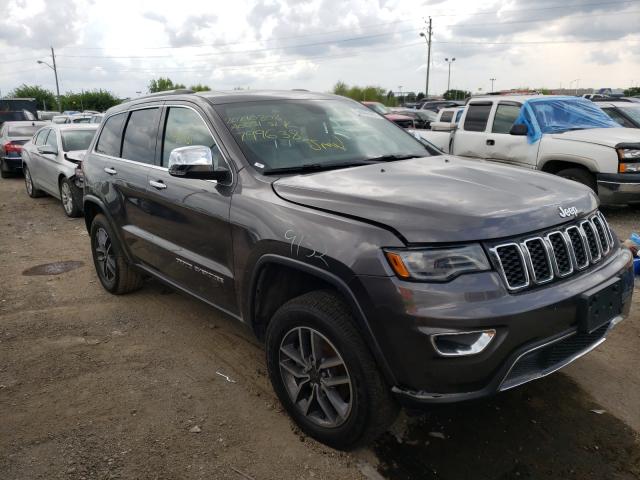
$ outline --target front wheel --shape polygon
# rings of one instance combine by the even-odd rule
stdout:
[[[82,192],[66,178],[62,178],[59,185],[61,202],[66,215],[69,217],[78,217],[83,213],[80,207],[82,196]]]
[[[104,288],[112,294],[124,294],[138,289],[142,286],[143,276],[127,263],[117,239],[104,215],[98,214],[93,220],[91,227],[91,246],[94,265],[100,281]]]
[[[398,408],[369,351],[355,326],[348,307],[340,297],[330,291],[314,291],[290,300],[277,311],[268,325],[266,339],[266,352],[269,375],[275,391],[285,409],[303,431],[317,440],[337,449],[349,449],[368,443],[386,430],[396,417]]]
[[[588,187],[595,192],[597,191],[597,183],[594,175],[589,171],[585,169],[581,168],[568,168],[557,172],[557,175],[564,178],[578,182]]]

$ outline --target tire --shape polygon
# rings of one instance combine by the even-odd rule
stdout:
[[[5,165],[4,160],[0,159],[0,178],[8,178],[12,176],[10,172],[9,171],[5,169]]]
[[[337,449],[346,450],[369,443],[388,428],[397,416],[398,408],[370,353],[356,327],[348,307],[340,297],[329,291],[314,291],[290,300],[276,311],[268,326],[266,336],[266,352],[268,371],[274,389],[282,405],[303,432],[321,442]],[[315,339],[316,351],[321,350],[323,362],[312,354],[311,338]],[[324,364],[325,368],[314,369],[314,362],[316,366]],[[305,346],[300,356],[300,343]]]
[[[82,204],[82,191],[76,187],[68,178],[62,178],[59,183],[59,187],[61,202],[64,211],[67,216],[72,218],[82,216],[82,210],[80,207]]]
[[[28,195],[32,198],[37,198],[43,196],[45,193],[38,189],[33,181],[30,171],[27,165],[23,163],[23,170],[25,183],[25,187]]]
[[[559,176],[571,180],[578,182],[588,187],[595,192],[597,192],[597,185],[595,177],[591,172],[585,169],[581,168],[568,168],[555,173]]]
[[[121,247],[112,229],[104,215],[98,214],[93,220],[90,231],[92,256],[98,277],[103,287],[111,293],[116,295],[128,293],[142,288],[143,276],[130,265],[126,261]]]

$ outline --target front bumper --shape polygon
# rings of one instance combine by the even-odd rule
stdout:
[[[619,205],[636,204],[640,203],[640,174],[630,173],[625,173],[621,174],[598,174],[597,178],[598,194],[603,205]]]
[[[17,157],[3,156],[2,158],[5,169],[11,171],[22,171],[22,157]]]
[[[426,404],[455,402],[488,396],[551,373],[591,350],[603,341],[609,329],[629,313],[633,283],[630,252],[621,249],[593,268],[565,280],[518,294],[508,293],[496,271],[461,276],[447,284],[431,284],[402,281],[394,277],[357,277],[351,286],[357,294],[367,296],[363,309],[394,379],[393,392],[403,404],[415,407]],[[622,279],[622,314],[590,334],[578,333],[580,295],[608,282],[616,276]],[[475,355],[451,358],[438,355],[431,341],[432,335],[445,332],[461,332],[494,328],[497,335],[485,350]]]

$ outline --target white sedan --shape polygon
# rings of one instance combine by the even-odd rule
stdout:
[[[80,167],[83,154],[89,146],[98,127],[98,124],[66,124],[62,125],[50,124],[36,132],[32,138],[22,148],[22,159],[26,190],[30,197],[37,197],[47,193],[61,200],[65,213],[70,217],[76,217],[82,215],[82,180]]]

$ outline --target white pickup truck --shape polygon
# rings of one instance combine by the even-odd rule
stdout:
[[[577,97],[547,96],[536,95],[532,96],[493,96],[475,97],[469,100],[458,123],[451,122],[448,130],[444,121],[436,124],[436,129],[416,131],[420,136],[445,152],[460,156],[482,159],[544,171],[583,183],[597,192],[603,204],[612,205],[640,203],[640,130],[621,127],[614,122],[591,101]]]

